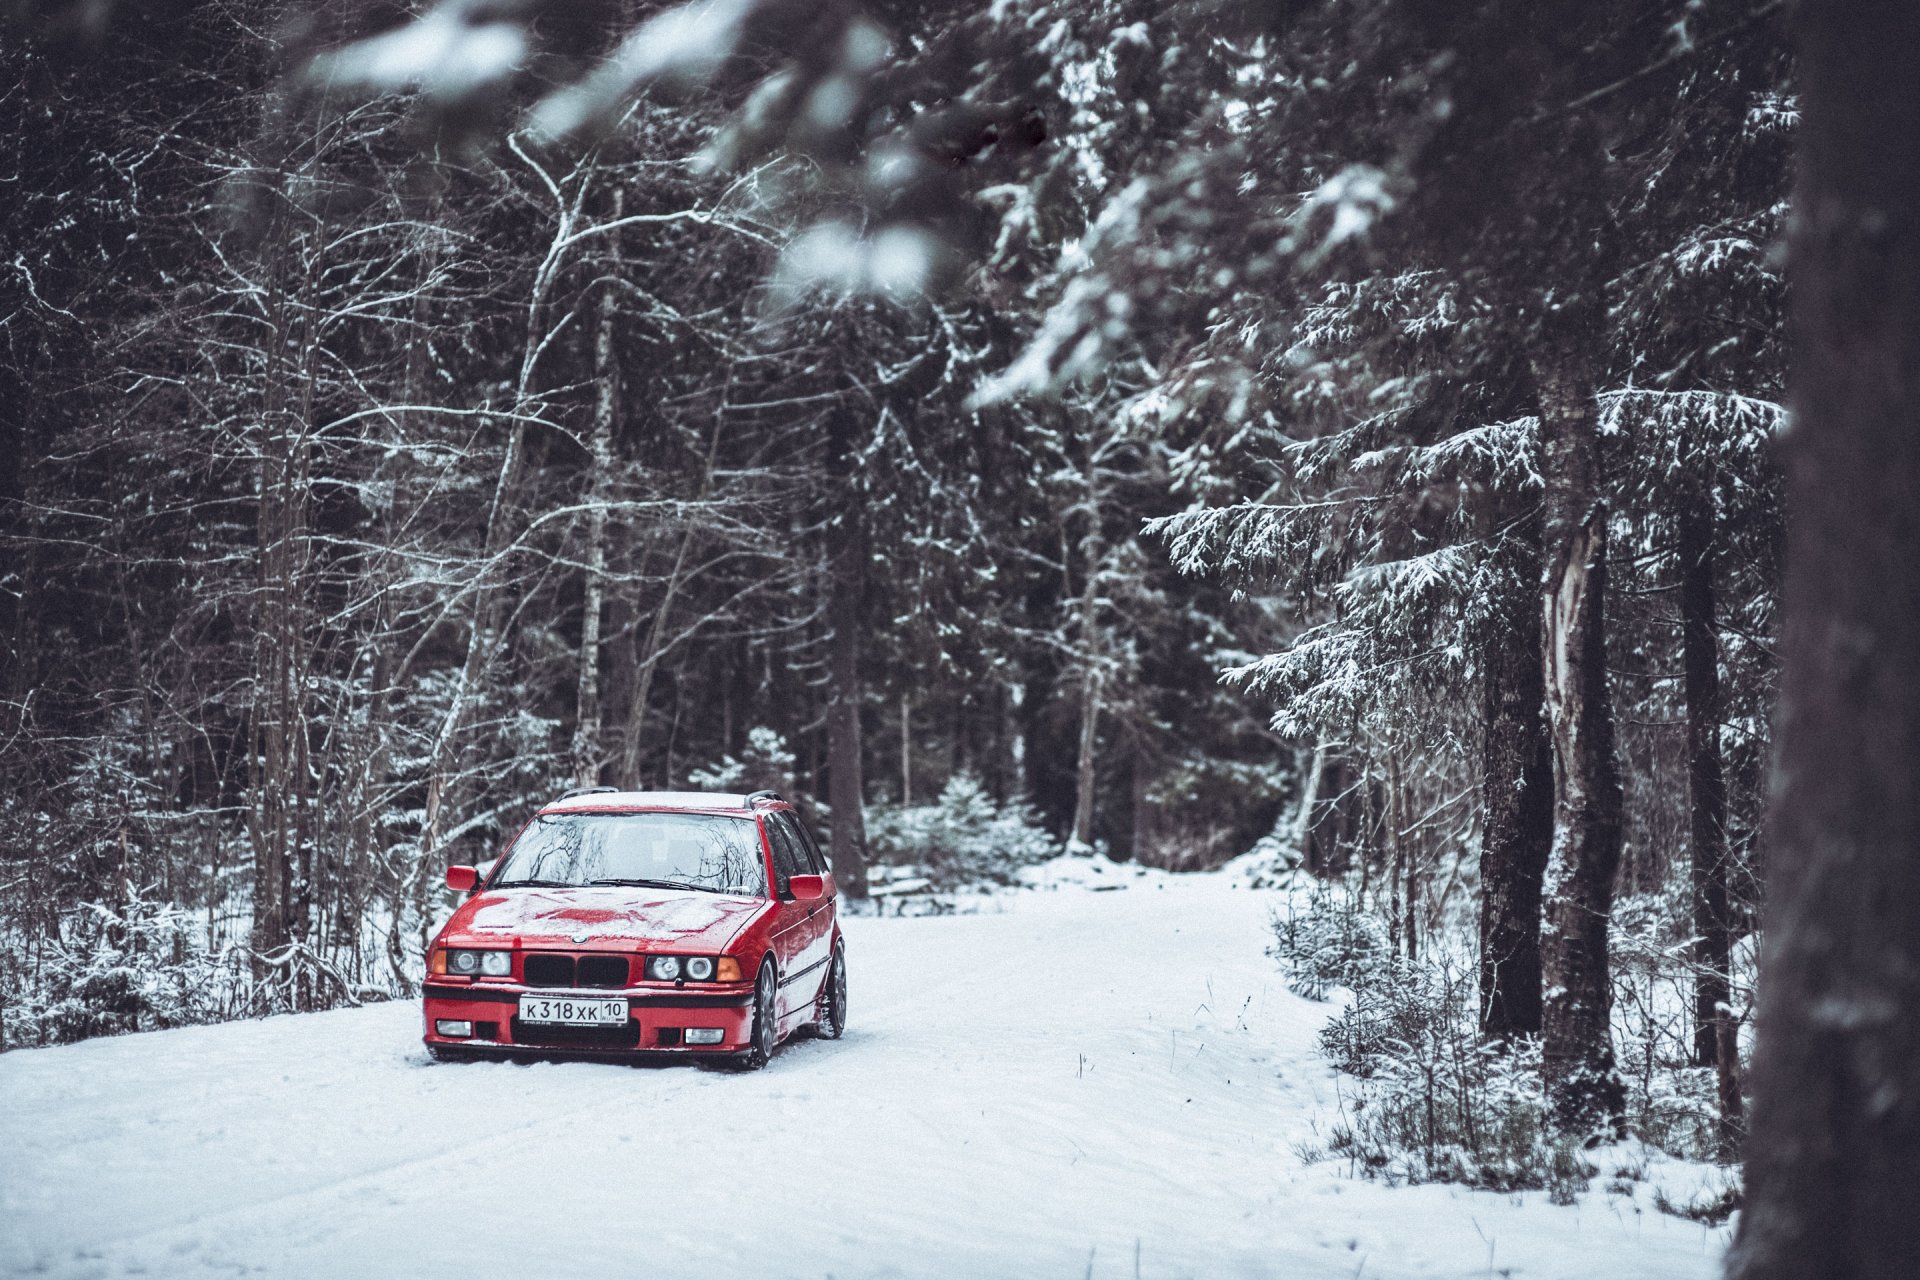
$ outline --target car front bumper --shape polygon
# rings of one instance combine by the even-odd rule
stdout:
[[[429,982],[423,991],[424,1042],[435,1048],[624,1055],[667,1053],[695,1056],[734,1052],[747,1047],[751,1036],[753,992],[751,984],[720,984],[704,990],[670,989],[623,990],[531,988],[517,984],[476,983],[472,985]],[[609,1027],[574,1027],[521,1022],[516,1013],[521,995],[626,999],[629,1011],[626,1023]],[[688,1046],[685,1033],[690,1029],[719,1029],[720,1043]],[[471,1036],[439,1035],[436,1024],[443,1021],[468,1022],[474,1028]]]

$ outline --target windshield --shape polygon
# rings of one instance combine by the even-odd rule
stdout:
[[[599,884],[681,888],[765,897],[766,880],[757,827],[752,817],[642,811],[638,813],[564,813],[537,816],[512,845],[490,887],[497,889],[518,885],[583,886]]]

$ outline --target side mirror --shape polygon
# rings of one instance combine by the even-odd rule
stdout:
[[[792,875],[788,882],[789,891],[796,901],[807,902],[817,901],[825,895],[824,877],[816,874]]]
[[[464,865],[455,865],[448,868],[446,874],[446,882],[449,888],[462,892],[473,892],[479,881],[479,871],[477,867]]]

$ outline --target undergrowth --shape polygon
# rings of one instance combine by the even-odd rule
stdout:
[[[1270,953],[1281,963],[1292,991],[1319,1000],[1343,988],[1346,1004],[1320,1031],[1320,1052],[1342,1075],[1339,1115],[1315,1155],[1346,1160],[1356,1174],[1397,1184],[1447,1182],[1498,1191],[1540,1190],[1557,1203],[1569,1203],[1597,1174],[1592,1148],[1612,1137],[1557,1128],[1543,1080],[1539,1040],[1525,1036],[1511,1043],[1484,1043],[1477,1032],[1477,970],[1444,946],[1413,961],[1395,953],[1385,924],[1341,885],[1317,882],[1274,918]],[[1623,959],[1616,976],[1616,1040],[1628,1094],[1627,1131],[1651,1149],[1691,1161],[1714,1158],[1712,1074],[1687,1062],[1684,1017],[1676,1023],[1671,987],[1684,988],[1685,974],[1673,972],[1672,947],[1657,932],[1672,921],[1635,919],[1629,912],[1619,947]],[[1656,1188],[1655,1207],[1702,1221],[1720,1221],[1738,1201],[1738,1190],[1722,1188],[1702,1200],[1675,1201]]]

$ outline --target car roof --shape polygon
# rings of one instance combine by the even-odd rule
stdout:
[[[540,813],[557,813],[583,811],[677,810],[707,812],[720,811],[751,812],[758,803],[779,804],[770,797],[727,792],[671,791],[598,791],[564,797],[542,806]]]

